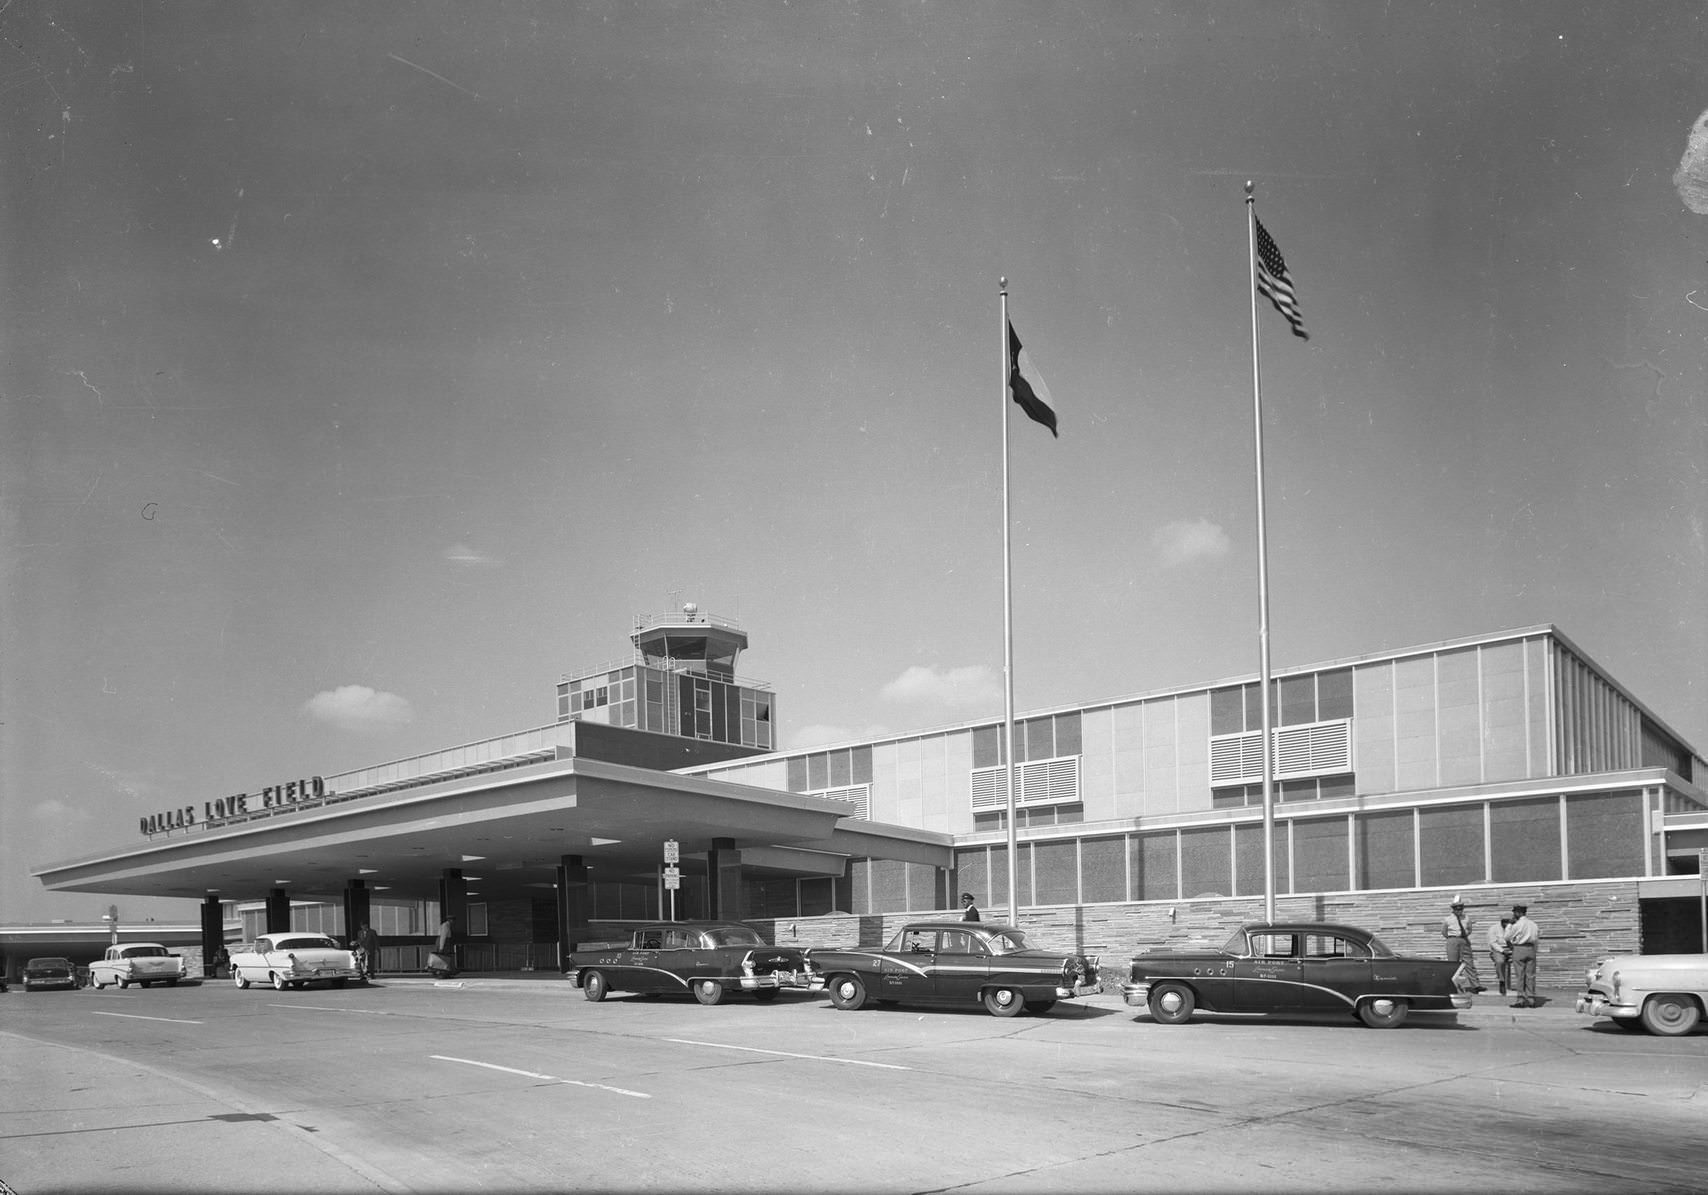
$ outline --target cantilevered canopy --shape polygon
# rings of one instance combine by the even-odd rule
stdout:
[[[714,839],[733,840],[746,868],[783,874],[842,875],[846,858],[866,856],[951,867],[950,835],[851,819],[846,803],[574,756],[309,807],[284,809],[238,824],[177,830],[98,856],[41,867],[33,872],[52,891],[186,898],[257,899],[278,886],[301,898],[335,898],[353,878],[394,897],[433,898],[445,869],[460,868],[486,899],[547,894],[562,856],[580,856],[594,880],[653,879],[667,839],[677,841],[686,867],[713,847]]]

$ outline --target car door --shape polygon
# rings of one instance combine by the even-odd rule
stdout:
[[[1301,1006],[1300,967],[1295,934],[1283,932],[1264,932],[1248,934],[1250,954],[1235,960],[1232,1011],[1265,1012],[1291,1010]]]
[[[1370,991],[1372,960],[1368,948],[1362,944],[1331,933],[1311,933],[1301,935],[1300,971],[1300,1007],[1320,1011],[1344,1011],[1354,1006],[1357,996]]]
[[[933,999],[945,1003],[964,1004],[977,1002],[991,967],[991,957],[983,941],[967,930],[943,930],[939,932],[930,977]]]
[[[930,1002],[936,999],[933,976],[936,952],[936,935],[934,931],[907,929],[898,936],[894,949],[885,951],[881,956],[877,998],[907,1002]]]
[[[630,950],[623,953],[623,964],[610,980],[611,985],[622,990],[644,993],[661,991],[670,988],[680,991],[684,987],[669,980],[672,960],[679,961],[683,955],[680,934],[672,930],[673,942],[665,942],[666,930],[648,929],[635,933]],[[673,944],[676,949],[666,949]]]

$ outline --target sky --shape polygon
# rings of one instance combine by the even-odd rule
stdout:
[[[634,620],[694,602],[749,632],[741,673],[775,688],[780,744],[806,747],[1002,716],[1004,419],[1008,430],[1014,700],[1020,713],[1244,676],[1259,671],[1253,369],[1245,184],[1285,257],[1311,339],[1297,340],[1267,303],[1259,313],[1271,653],[1276,670],[1551,622],[1700,752],[1708,742],[1708,98],[1708,17],[1700,3],[629,3],[223,3],[14,0],[0,7],[0,303],[0,922],[97,918],[107,897],[44,892],[31,868],[141,844],[139,816],[552,723],[557,680],[625,657]],[[1014,325],[1059,408],[1059,440],[1004,399],[1001,281]],[[193,916],[193,904],[131,901],[124,915]]]

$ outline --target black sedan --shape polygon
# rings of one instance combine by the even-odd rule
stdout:
[[[75,966],[67,959],[60,957],[40,957],[30,959],[25,965],[22,976],[25,992],[41,989],[77,989],[81,986]]]
[[[1130,979],[1121,989],[1129,1006],[1146,1007],[1158,1023],[1180,1024],[1200,1010],[1215,1013],[1265,1013],[1348,1012],[1375,1029],[1402,1025],[1411,1010],[1457,1010],[1471,1007],[1471,997],[1460,990],[1455,980],[1458,963],[1398,955],[1372,933],[1350,926],[1317,922],[1248,924],[1240,928],[1219,948],[1155,951],[1132,958]]]
[[[652,994],[693,994],[702,1005],[717,1005],[732,991],[751,992],[758,1001],[773,1000],[782,989],[807,990],[818,986],[814,969],[803,950],[768,945],[752,927],[732,922],[669,922],[643,926],[634,931],[629,942],[590,946],[570,953],[565,964],[566,975],[590,1001],[602,1001],[611,990]]]
[[[1100,991],[1096,959],[1077,952],[1039,948],[1029,944],[1023,931],[1006,925],[983,922],[915,922],[902,927],[882,949],[813,950],[812,959],[821,970],[832,1002],[838,1009],[857,1010],[874,1000],[881,1004],[941,1005],[974,1009],[981,1005],[993,1015],[1003,1017],[1048,1011],[1057,1001]]]

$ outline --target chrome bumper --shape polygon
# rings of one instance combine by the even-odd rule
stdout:
[[[1101,985],[1097,983],[1081,983],[1071,987],[1059,986],[1055,989],[1055,994],[1058,999],[1066,999],[1095,994],[1101,991]]]
[[[1586,992],[1578,995],[1575,1006],[1577,1013],[1597,1017],[1607,1017],[1619,1019],[1634,1018],[1641,1012],[1636,1006],[1615,1004],[1607,997],[1595,992]]]
[[[1122,985],[1121,990],[1124,1003],[1130,1006],[1143,1007],[1148,1006],[1148,997],[1152,985],[1148,982],[1127,982]]]
[[[1457,1011],[1468,1010],[1473,1006],[1473,1000],[1471,995],[1466,993],[1455,993],[1450,996],[1450,1002],[1453,1009]]]
[[[740,987],[747,991],[777,988],[808,990],[823,987],[823,977],[814,973],[805,973],[793,971],[774,971],[762,975],[744,976],[739,980]]]

